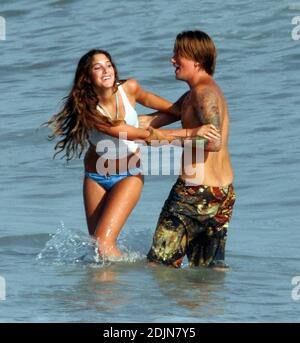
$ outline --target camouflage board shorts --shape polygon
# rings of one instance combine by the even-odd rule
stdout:
[[[221,267],[227,267],[224,261],[225,257],[225,246],[227,235],[228,224],[231,218],[233,207],[235,200],[235,192],[232,184],[224,187],[216,187],[201,185],[193,186],[187,185],[180,177],[172,188],[168,198],[163,207],[158,222],[154,236],[152,246],[147,256],[148,260],[176,267],[180,267],[184,256],[187,255],[190,266]]]

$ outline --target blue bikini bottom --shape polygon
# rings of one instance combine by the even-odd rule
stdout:
[[[85,176],[90,178],[96,182],[100,185],[106,190],[110,190],[115,184],[129,176],[133,176],[135,175],[142,174],[142,169],[137,167],[129,170],[128,171],[117,174],[111,175],[102,175],[97,173],[91,172],[85,172]]]

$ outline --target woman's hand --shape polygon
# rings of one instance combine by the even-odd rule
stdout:
[[[138,118],[139,124],[139,128],[142,128],[147,130],[148,129],[149,129],[151,122],[153,118],[153,116],[141,115],[139,115]]]
[[[221,135],[220,130],[219,130],[212,124],[208,124],[192,129],[191,136],[191,137],[198,136],[204,137],[210,141],[216,141],[221,140]]]
[[[176,137],[172,135],[167,135],[165,134],[161,131],[160,130],[149,127],[148,130],[150,133],[150,134],[145,140],[145,141],[147,144],[148,145],[156,146],[163,145],[170,143],[176,140],[179,137]]]

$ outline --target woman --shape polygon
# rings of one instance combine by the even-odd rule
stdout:
[[[174,116],[169,122],[178,120],[176,109],[170,102],[142,89],[138,82],[132,79],[121,82],[119,81],[117,69],[109,53],[103,50],[91,50],[81,58],[78,64],[73,85],[61,111],[49,120],[48,125],[53,126],[53,135],[49,137],[62,136],[61,140],[55,146],[56,154],[65,150],[65,155],[68,160],[81,155],[89,142],[90,146],[85,156],[85,174],[83,186],[83,192],[87,223],[89,232],[98,242],[99,254],[108,257],[120,257],[121,253],[116,244],[118,236],[129,215],[139,200],[143,185],[143,178],[140,162],[138,145],[133,141],[148,141],[156,135],[149,131],[138,127],[138,118],[134,107],[137,102],[145,106]],[[185,136],[187,131],[178,129],[178,136]],[[107,146],[112,147],[109,152],[104,151]],[[212,129],[207,128],[206,132],[212,134]],[[197,131],[198,136],[202,133]]]

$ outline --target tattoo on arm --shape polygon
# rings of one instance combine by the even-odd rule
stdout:
[[[201,123],[201,125],[209,124],[213,124],[218,130],[221,130],[222,123],[222,119],[218,102],[218,97],[214,92],[209,89],[205,89],[196,94],[194,102],[194,108],[195,112]],[[205,138],[205,149],[212,151],[218,151],[221,145],[221,141],[215,142],[209,141]]]

